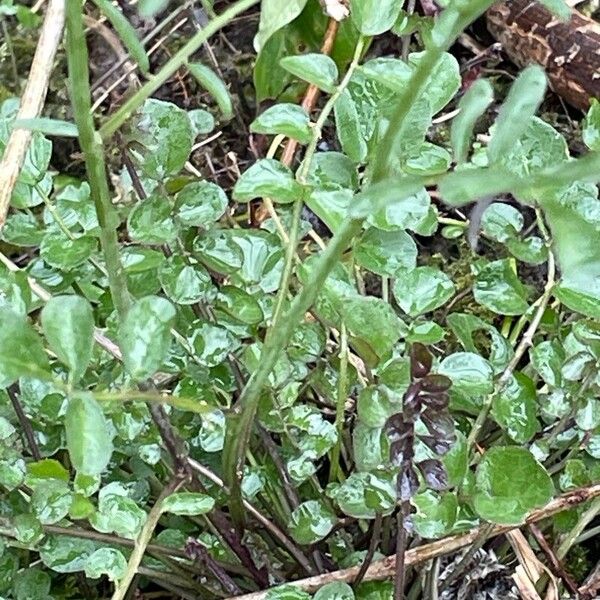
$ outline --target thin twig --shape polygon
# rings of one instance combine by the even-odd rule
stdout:
[[[566,535],[556,551],[556,555],[559,560],[563,560],[573,545],[576,539],[584,530],[587,526],[600,512],[600,498],[595,498],[588,508],[582,513],[577,522]]]
[[[30,119],[39,117],[43,108],[56,52],[62,37],[65,19],[65,0],[50,0],[44,20],[25,89],[21,99],[17,119]],[[12,193],[27,153],[32,136],[32,130],[15,127],[11,133],[5,148],[3,156],[0,162],[0,232],[6,220]]]
[[[373,560],[374,555],[380,541],[382,522],[383,518],[381,513],[377,513],[375,517],[368,549],[359,571],[353,583],[355,588],[362,582],[367,571]]]
[[[477,528],[468,533],[449,537],[408,550],[405,554],[405,567],[424,563],[437,557],[453,553],[471,544],[479,536],[481,529]],[[532,512],[526,520],[526,524],[537,522],[578,505],[591,499],[600,497],[600,483],[591,486],[577,489],[557,497],[542,508]],[[293,582],[294,586],[302,590],[313,593],[327,583],[336,582],[353,582],[361,567],[353,567]],[[372,564],[365,575],[365,581],[375,581],[388,580],[394,575],[396,568],[395,556],[389,556]],[[269,590],[249,594],[236,598],[236,600],[265,600]],[[489,537],[494,537],[519,527],[498,525],[493,528]]]
[[[113,594],[111,600],[123,600],[125,597],[132,581],[137,572],[146,551],[151,538],[163,511],[162,506],[165,499],[179,488],[184,483],[184,479],[173,478],[171,482],[165,487],[149,513],[146,521],[135,541],[134,548],[130,556],[125,574],[117,583]]]
[[[514,353],[513,357],[503,372],[498,381],[493,392],[488,396],[468,436],[468,447],[471,448],[476,442],[480,432],[484,425],[492,406],[494,397],[506,386],[524,354],[533,343],[533,338],[540,324],[554,287],[556,272],[555,261],[548,233],[543,223],[541,213],[537,209],[538,224],[543,235],[549,251],[547,281],[542,295],[537,302],[537,309],[528,328],[522,337]]]
[[[398,512],[396,519],[396,525],[397,529],[396,538],[395,566],[394,575],[394,600],[403,600],[404,596],[405,577],[407,562],[407,554],[406,549],[407,541],[406,520],[410,507],[409,501],[403,501]]]
[[[280,529],[266,517],[252,504],[246,500],[243,500],[243,506],[257,522],[261,524],[290,554],[306,571],[310,573],[315,571],[312,567],[301,550],[297,548],[291,539]],[[224,481],[209,469],[194,459],[188,457],[188,461],[192,469],[210,480],[223,490],[225,493],[229,493]]]
[[[576,583],[567,571],[566,571],[562,562],[556,555],[550,545],[549,545],[542,532],[535,524],[530,524],[529,529],[534,537],[540,548],[547,558],[549,562],[550,566],[556,577],[562,580],[572,594],[577,595],[578,591]]]
[[[36,461],[42,460],[42,457],[39,448],[35,439],[35,435],[31,424],[20,403],[18,396],[19,392],[17,384],[15,384],[7,388],[7,392],[19,421],[23,433],[27,441],[31,454]]]

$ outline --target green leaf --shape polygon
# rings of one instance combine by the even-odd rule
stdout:
[[[452,391],[470,396],[477,396],[493,392],[493,371],[488,361],[476,354],[471,352],[457,352],[446,357],[442,360],[439,366],[438,372],[449,377],[452,381]]]
[[[180,223],[187,227],[193,226],[208,229],[224,215],[228,205],[228,200],[224,191],[216,184],[205,181],[189,183],[176,195],[175,210],[175,216]]]
[[[293,510],[288,527],[292,537],[298,544],[305,545],[313,544],[328,535],[338,520],[335,515],[326,506],[323,502],[316,500],[311,500],[302,503],[297,508]]]
[[[356,106],[348,90],[343,90],[334,105],[334,112],[336,127],[336,132],[344,153],[357,163],[363,162],[367,155],[367,146],[362,134],[360,121]]]
[[[409,189],[405,194],[393,186],[388,185],[388,191],[393,190],[393,197],[384,203],[385,197],[382,193],[381,203],[375,200],[381,206],[373,206],[368,216],[368,222],[380,229],[387,231],[394,231],[410,229],[416,232],[429,217],[431,204],[429,195],[424,188],[418,188],[414,191]]]
[[[25,246],[30,247],[39,245],[44,235],[44,231],[40,226],[34,215],[21,212],[14,212],[8,216],[1,234],[3,240],[16,246]]]
[[[429,105],[432,114],[436,114],[450,102],[459,89],[461,84],[461,78],[459,65],[457,60],[452,53],[444,52],[436,65],[432,68],[423,96]],[[414,68],[418,66],[425,55],[425,51],[410,53],[408,59],[409,64]]]
[[[371,385],[362,389],[359,394],[357,404],[357,412],[359,421],[365,425],[372,428],[380,428],[384,426],[390,416],[398,411],[398,406],[390,397],[384,386],[375,386]]]
[[[531,363],[537,372],[547,384],[553,387],[560,387],[562,384],[562,375],[561,371],[565,358],[565,354],[563,346],[556,340],[545,340],[535,346],[530,352]]]
[[[428,142],[423,142],[417,149],[410,153],[403,163],[403,169],[406,173],[424,176],[435,175],[445,173],[449,169],[452,159],[450,153],[444,148]]]
[[[36,486],[31,497],[31,509],[33,513],[39,520],[42,525],[49,525],[57,523],[67,516],[72,502],[73,496],[66,482],[61,482],[57,480],[48,481]]]
[[[516,442],[522,444],[529,441],[539,431],[540,427],[537,417],[537,397],[535,385],[531,379],[521,373],[516,373],[500,391],[493,397],[492,412],[493,417],[506,433]]]
[[[159,270],[159,278],[162,287],[169,299],[178,304],[194,304],[198,302],[207,302],[213,300],[216,295],[216,289],[213,285],[210,275],[204,268],[193,259],[186,260],[182,255],[172,255],[163,262]]]
[[[281,59],[279,63],[282,67],[295,76],[331,94],[335,89],[338,77],[338,70],[334,61],[327,55],[315,53],[307,53],[307,54],[292,56],[287,56]]]
[[[308,593],[293,585],[283,585],[278,587],[269,589],[266,594],[265,600],[310,600],[311,596]]]
[[[69,399],[65,419],[65,430],[70,459],[73,466],[78,473],[91,476],[100,474],[105,470],[110,460],[113,449],[112,437],[108,422],[103,413],[101,408],[94,398],[89,394],[82,393]]]
[[[192,76],[197,80],[200,85],[208,91],[210,95],[214,98],[223,114],[224,119],[228,120],[233,117],[233,108],[231,99],[227,87],[218,75],[210,68],[200,63],[189,63],[187,66]]]
[[[142,243],[149,244],[163,244],[171,242],[175,239],[177,229],[172,217],[172,207],[168,198],[158,193],[154,193],[139,202],[138,202],[130,213],[127,222],[127,226],[129,234],[132,240]]]
[[[76,124],[58,119],[39,117],[38,118],[22,119],[16,119],[14,123],[15,128],[21,128],[30,130],[40,132],[46,135],[62,137],[78,137],[79,133]]]
[[[412,237],[406,232],[401,230],[388,232],[370,226],[363,234],[360,240],[354,249],[354,255],[358,264],[372,272],[384,276],[394,276],[400,269],[411,270],[416,267],[417,247]]]
[[[455,432],[456,437],[456,441],[447,453],[441,458],[448,476],[448,483],[449,487],[456,487],[461,486],[468,472],[469,458],[469,452],[465,435],[457,429]]]
[[[582,125],[582,133],[583,141],[590,150],[598,152],[600,151],[600,101],[596,98],[592,98],[590,102],[590,107]]]
[[[539,265],[545,263],[548,259],[549,248],[539,236],[530,236],[522,240],[514,238],[507,241],[506,246],[509,251],[514,257],[523,262],[533,265]]]
[[[432,311],[446,303],[455,294],[455,286],[445,273],[433,267],[418,267],[414,269],[401,272],[397,275],[393,289],[394,297],[404,312],[413,317]]]
[[[299,16],[306,4],[308,0],[290,0],[283,3],[279,0],[263,0],[261,4],[261,9],[258,33],[256,35],[254,41],[254,48],[258,54],[264,48],[266,43],[273,34]]]
[[[23,376],[40,377],[48,377],[49,367],[48,360],[40,337],[26,319],[9,308],[4,306],[0,306],[0,388],[7,387]]]
[[[451,125],[451,142],[454,154],[455,161],[459,164],[463,162],[467,159],[470,144],[475,124],[491,103],[493,99],[493,89],[490,83],[484,79],[477,79],[469,88],[459,102],[459,112],[454,118]]]
[[[104,547],[96,550],[85,560],[84,569],[85,574],[88,578],[97,579],[104,575],[106,575],[110,581],[119,581],[125,574],[127,567],[127,561],[121,552],[114,548]]]
[[[199,135],[206,135],[213,131],[215,127],[215,119],[208,111],[201,109],[194,109],[187,112],[190,119],[192,127],[193,139]]]
[[[71,239],[60,231],[51,231],[46,233],[40,244],[40,255],[48,265],[65,271],[69,271],[77,267],[89,259],[96,248],[97,244],[96,239],[90,236],[82,236]]]
[[[357,168],[355,163],[347,156],[339,152],[325,151],[327,152],[317,152],[313,157],[310,163],[307,175],[307,182],[311,185],[321,190],[334,191],[340,191],[344,190],[351,191],[356,190],[358,186]]]
[[[301,198],[303,193],[303,188],[295,179],[290,169],[275,159],[261,159],[254,164],[240,176],[233,190],[233,198],[239,201],[248,201],[258,198],[268,197],[277,202],[288,203]]]
[[[373,519],[378,512],[384,515],[391,514],[396,506],[396,499],[395,476],[370,473],[358,473],[354,472],[340,485],[328,486],[327,491],[328,495],[337,501],[342,512],[353,517],[363,519]]]
[[[591,431],[597,428],[600,424],[600,401],[595,398],[586,398],[582,405],[577,412],[575,416],[575,422],[580,429],[584,431]]]
[[[341,228],[345,220],[354,197],[352,191],[348,189],[330,190],[324,190],[320,188],[316,188],[310,194],[306,200],[306,204],[310,210],[316,214],[334,234]]]
[[[40,548],[40,557],[43,563],[49,568],[59,573],[72,573],[83,570],[87,557],[93,553],[96,548],[96,544],[90,540],[80,539],[60,535],[58,536],[50,536]]]
[[[161,507],[163,511],[178,515],[193,516],[205,514],[209,512],[214,508],[215,502],[213,498],[205,494],[190,492],[172,493],[164,499]]]
[[[36,567],[29,567],[23,570],[15,580],[13,584],[13,591],[15,600],[30,600],[34,598],[38,600],[48,600],[52,582],[50,575],[46,572]]]
[[[506,99],[501,108],[497,119],[495,129],[488,147],[488,154],[490,163],[496,162],[511,149],[515,142],[525,132],[543,99],[546,89],[546,77],[544,71],[540,66],[532,65],[523,70],[513,84]]]
[[[354,600],[355,598],[353,590],[347,583],[341,582],[332,582],[326,584],[319,589],[313,597],[313,600]]]
[[[530,511],[546,504],[553,496],[554,486],[550,477],[544,468],[538,463],[527,449],[515,447],[495,447],[485,453],[476,471],[476,489],[474,497],[474,508],[481,517],[493,523],[515,525],[521,524]]]
[[[147,518],[146,514],[134,499],[127,496],[124,487],[119,482],[112,482],[99,491],[98,510],[89,519],[91,525],[98,531],[105,533],[113,533],[129,539],[135,539],[139,534]]]
[[[424,538],[437,539],[449,534],[451,532],[456,520],[458,512],[458,501],[456,495],[452,493],[447,493],[439,494],[427,489],[424,493],[416,494],[410,501],[416,506],[416,513],[414,516],[414,526],[417,533]]]
[[[264,318],[264,314],[260,304],[255,297],[239,287],[224,285],[220,287],[215,306],[222,310],[237,320],[249,325],[256,325],[262,322]]]
[[[150,68],[148,56],[141,42],[138,38],[135,30],[128,20],[118,8],[109,0],[94,0],[94,2],[110,22],[129,52],[131,56],[137,63],[143,73],[147,74]]]
[[[168,176],[177,174],[183,167],[189,156],[194,139],[194,133],[191,120],[187,112],[170,103],[155,99],[147,99],[134,120],[134,132],[133,136],[143,147],[140,151],[137,147],[134,153],[144,174],[153,179],[162,180]]]
[[[153,17],[167,6],[170,0],[141,0],[138,4],[138,11],[139,15],[145,19],[150,19]]]
[[[354,428],[352,435],[352,445],[356,471],[361,472],[376,470],[383,467],[388,463],[389,457],[389,450],[385,434],[382,427],[370,427],[359,421]]]
[[[359,296],[355,298],[347,298],[343,303],[341,309],[342,317],[352,338],[352,345],[357,349],[359,353],[370,366],[375,366],[393,347],[400,337],[404,329],[404,325],[400,319],[395,313],[390,304],[379,298]]]
[[[481,223],[482,231],[489,237],[499,242],[504,243],[513,238],[521,231],[524,225],[524,219],[520,211],[506,203],[494,202],[487,207],[483,214]]]
[[[506,315],[521,315],[529,309],[527,290],[519,279],[512,266],[509,258],[488,263],[477,273],[473,290],[474,299],[480,304],[499,314]]]
[[[69,296],[57,296],[50,299],[44,307],[41,314],[41,318],[44,334],[52,350],[63,363],[69,368],[71,382],[77,382],[83,376],[91,360],[94,337],[94,320],[92,308],[88,301],[78,296],[71,295]]]
[[[126,315],[119,332],[119,344],[123,354],[124,366],[135,381],[142,381],[155,373],[166,358],[170,345],[171,337],[170,330],[173,325],[176,313],[174,307],[168,300],[155,296],[148,296],[135,302]]]
[[[252,132],[264,134],[281,134],[294,139],[303,144],[309,143],[312,138],[312,131],[308,114],[303,108],[295,104],[285,103],[279,103],[267,109],[263,112],[251,123],[250,128]]]
[[[351,0],[350,5],[350,13],[354,23],[358,29],[363,35],[370,36],[378,35],[391,29],[398,18],[403,4],[402,0]]]

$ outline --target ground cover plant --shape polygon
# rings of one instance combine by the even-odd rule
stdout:
[[[0,0],[0,94],[0,598],[15,599],[244,598],[248,600],[379,600],[409,598],[593,598],[600,587],[598,527],[600,508],[600,102],[585,96],[586,112],[566,107],[549,88],[544,68],[533,63],[520,70],[503,58],[482,25],[492,0],[412,1],[386,0],[241,0],[230,2],[58,0],[36,3]],[[572,9],[560,0],[541,2],[557,22],[568,22]]]

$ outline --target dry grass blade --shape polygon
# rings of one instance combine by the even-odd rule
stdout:
[[[21,99],[21,103],[17,119],[32,119],[40,116],[44,104],[54,60],[58,46],[62,37],[65,19],[65,0],[51,0],[48,6],[25,89]],[[12,193],[25,159],[32,135],[31,131],[27,129],[15,128],[11,133],[0,164],[0,232],[6,220]]]

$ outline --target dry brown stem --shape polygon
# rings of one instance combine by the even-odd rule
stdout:
[[[65,18],[65,0],[50,0],[46,13],[24,92],[21,98],[17,119],[30,119],[39,117],[43,108],[56,52],[62,36]],[[31,130],[15,127],[11,133],[0,164],[0,232],[6,220],[12,193],[25,159],[32,135]]]
[[[405,567],[420,564],[440,556],[454,553],[471,544],[480,535],[481,527],[464,534],[453,536],[408,550],[405,555]],[[535,523],[593,498],[600,497],[600,483],[591,486],[577,489],[557,497],[542,508],[532,512],[526,520],[526,523]],[[328,583],[335,582],[353,582],[360,570],[360,566],[323,574],[293,582],[294,586],[311,593]],[[372,564],[365,574],[364,581],[389,580],[395,573],[395,556],[389,556]],[[236,597],[236,600],[264,600],[267,595],[267,590]],[[491,531],[489,538],[517,529],[517,527],[497,525]]]

